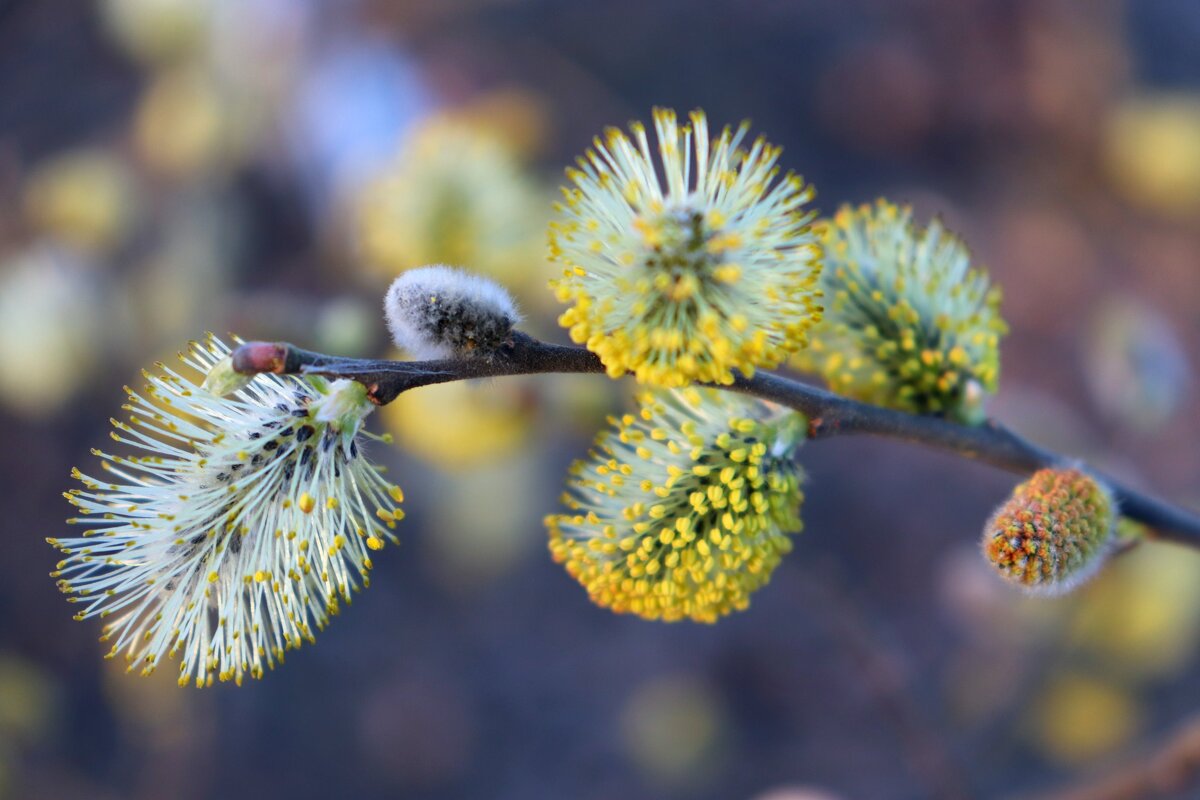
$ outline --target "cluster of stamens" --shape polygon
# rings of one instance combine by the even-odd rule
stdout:
[[[589,458],[572,466],[571,490],[562,498],[570,512],[547,517],[551,554],[586,588],[594,603],[651,619],[711,621],[748,606],[751,593],[764,585],[792,545],[788,535],[800,531],[801,473],[793,454],[803,435],[803,420],[795,414],[782,414],[758,402],[723,396],[714,391],[689,389],[685,393],[644,399],[640,414],[611,420],[614,430],[599,437]]]
[[[162,375],[148,374],[145,392],[129,391],[129,422],[114,420],[113,438],[138,454],[121,455],[95,450],[107,478],[72,471],[83,486],[65,494],[80,514],[68,523],[89,526],[79,537],[50,539],[65,555],[54,573],[62,590],[83,607],[75,618],[106,618],[103,639],[113,641],[110,657],[123,652],[131,668],[152,673],[164,656],[180,656],[180,683],[258,677],[326,625],[359,584],[368,585],[369,551],[381,549],[404,512],[398,508],[404,494],[361,454],[362,420],[373,407],[360,384],[260,375],[230,397],[219,397],[161,364]],[[183,362],[203,376],[229,352],[214,336],[194,346]]]

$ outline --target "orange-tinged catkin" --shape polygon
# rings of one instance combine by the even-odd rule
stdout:
[[[1116,514],[1115,503],[1109,490],[1091,476],[1077,469],[1042,469],[1016,487],[1012,495],[991,517],[984,530],[983,551],[988,560],[1004,578],[1033,593],[1054,595],[1069,592],[1096,573],[1110,550]]]

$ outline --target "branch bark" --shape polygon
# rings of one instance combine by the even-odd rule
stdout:
[[[1014,473],[1027,474],[1041,468],[1069,465],[1080,466],[1078,461],[1035,445],[992,420],[975,428],[932,416],[920,416],[863,403],[787,378],[760,371],[752,377],[737,375],[733,384],[723,388],[787,406],[804,414],[809,420],[809,439],[817,440],[852,434],[868,434],[923,445],[983,462]],[[409,361],[348,359],[303,350],[287,343],[249,342],[238,347],[233,354],[234,369],[243,373],[307,374],[355,380],[367,386],[369,397],[379,405],[391,402],[404,391],[434,384],[476,378],[549,373],[605,373],[598,356],[583,348],[545,343],[515,331],[509,342],[492,355],[453,360]],[[1123,515],[1147,526],[1155,538],[1200,548],[1200,515],[1133,489],[1083,465],[1112,489]]]

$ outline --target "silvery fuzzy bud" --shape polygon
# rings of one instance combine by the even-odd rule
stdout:
[[[396,279],[388,289],[385,299],[385,314],[390,334],[395,344],[417,359],[434,359],[490,356],[503,344],[521,317],[507,291],[491,280],[446,266],[435,265],[409,270]]]

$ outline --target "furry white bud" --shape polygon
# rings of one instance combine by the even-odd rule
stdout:
[[[387,324],[394,343],[417,359],[435,359],[459,357],[490,356],[502,345],[521,316],[507,290],[491,280],[449,267],[437,265],[408,270],[395,280],[388,289],[384,305]]]

